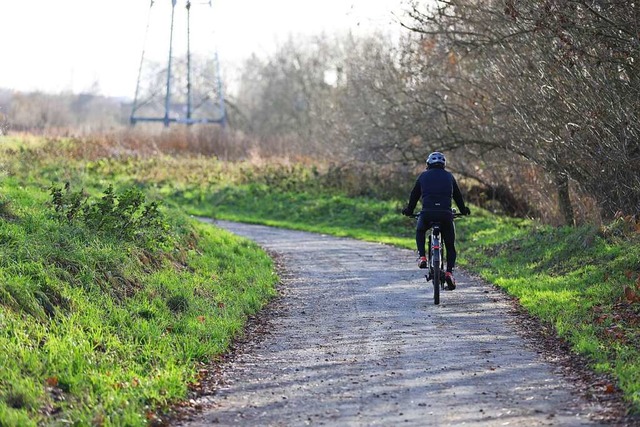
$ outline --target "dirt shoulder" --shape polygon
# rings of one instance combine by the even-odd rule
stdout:
[[[256,241],[276,257],[281,273],[281,296],[252,322],[246,336],[226,358],[205,366],[202,385],[193,391],[193,398],[179,413],[172,424],[194,426],[219,425],[496,425],[525,426],[632,425],[633,421],[623,418],[624,405],[606,378],[595,376],[550,333],[544,334],[545,327],[522,313],[514,302],[492,286],[461,272],[457,272],[458,290],[443,294],[441,305],[433,306],[431,289],[415,265],[414,252],[389,246],[316,234],[219,221],[216,225]]]

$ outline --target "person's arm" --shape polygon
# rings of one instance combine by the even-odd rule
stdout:
[[[420,185],[419,180],[416,180],[415,184],[411,192],[408,204],[403,210],[402,213],[407,216],[412,214],[416,207],[417,203],[421,196],[421,189]]]
[[[466,207],[465,203],[455,177],[452,176],[453,194],[453,198],[460,212],[465,215],[469,215],[470,211],[468,207]]]

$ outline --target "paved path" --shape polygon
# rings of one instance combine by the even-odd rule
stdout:
[[[457,276],[459,290],[443,293],[440,307],[432,304],[432,291],[416,267],[414,252],[384,245],[309,233],[218,221],[220,227],[255,240],[265,248],[280,254],[287,270],[282,279],[285,291],[280,315],[271,321],[272,332],[241,354],[223,374],[223,386],[212,396],[213,407],[186,425],[248,425],[298,426],[302,425],[391,426],[530,426],[553,425],[565,426],[596,425],[589,416],[601,409],[582,399],[574,386],[566,380],[514,331],[516,318],[509,314],[509,304],[499,292],[459,272]]]

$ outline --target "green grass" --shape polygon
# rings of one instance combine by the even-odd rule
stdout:
[[[396,202],[379,200],[368,198],[352,198],[342,195],[326,194],[314,195],[303,193],[274,191],[265,185],[246,185],[207,189],[206,196],[201,199],[196,193],[184,192],[168,195],[176,206],[183,206],[190,214],[230,220],[258,223],[295,229],[300,229],[356,238],[402,244],[402,233],[407,232],[407,225],[414,221],[397,215],[398,206]]]
[[[0,414],[1,426],[50,425],[146,425],[156,413],[185,398],[190,383],[198,381],[198,365],[226,351],[232,339],[240,333],[248,316],[258,311],[273,294],[276,281],[272,260],[253,243],[189,218],[181,211],[165,206],[160,209],[169,228],[161,230],[167,239],[133,237],[115,234],[112,229],[90,228],[91,222],[61,220],[54,210],[48,188],[55,176],[61,175],[84,181],[93,199],[99,200],[100,193],[95,191],[110,181],[97,177],[92,181],[84,177],[73,176],[74,164],[67,168],[47,157],[41,176],[12,162],[21,155],[4,157],[10,173],[0,181]]]

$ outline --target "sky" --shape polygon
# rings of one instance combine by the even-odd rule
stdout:
[[[156,0],[150,9],[151,0],[0,0],[0,88],[22,91],[42,91],[51,93],[92,91],[102,95],[133,98],[143,46],[148,58],[167,62],[171,0]],[[192,51],[199,49],[217,53],[224,73],[252,53],[263,54],[271,51],[290,36],[349,31],[360,33],[376,30],[392,33],[401,31],[394,15],[401,16],[405,0],[211,0],[191,0],[191,35]],[[186,44],[186,0],[177,0],[175,12],[174,48],[177,55]]]

